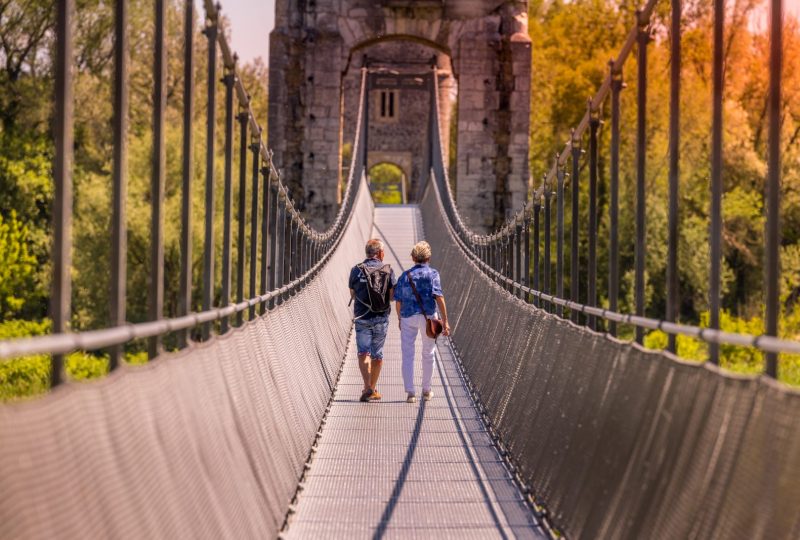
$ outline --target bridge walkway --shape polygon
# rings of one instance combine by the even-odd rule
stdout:
[[[379,402],[359,403],[362,383],[355,359],[355,341],[352,335],[349,351],[317,449],[304,480],[295,512],[284,534],[285,538],[453,538],[542,538],[543,534],[486,431],[445,338],[439,340],[433,386],[434,397],[428,402],[406,403],[400,367],[400,340],[396,313],[392,314],[385,349],[385,363],[378,386],[384,398]],[[376,207],[374,235],[387,243],[386,258],[398,274],[409,265],[411,248],[423,235],[419,208],[410,206]],[[421,364],[414,369],[418,391],[421,384]],[[445,294],[454,284],[444,283]]]

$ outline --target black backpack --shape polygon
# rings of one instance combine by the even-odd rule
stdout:
[[[390,310],[390,305],[389,290],[391,286],[391,267],[388,263],[381,266],[368,267],[362,263],[357,265],[363,274],[366,280],[369,301],[369,305],[360,299],[357,300],[367,307],[371,312],[378,313],[384,313]]]

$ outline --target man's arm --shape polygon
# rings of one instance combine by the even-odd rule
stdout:
[[[448,322],[448,318],[445,300],[443,296],[434,296],[439,310],[442,316],[442,322],[444,327],[443,331],[443,335],[448,336],[450,335],[450,328]]]

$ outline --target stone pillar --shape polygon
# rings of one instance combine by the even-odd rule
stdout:
[[[458,100],[457,199],[464,216],[470,226],[479,231],[489,231],[498,227],[521,206],[527,194],[530,80],[530,41],[527,35],[527,21],[524,2],[511,2],[502,6],[499,14],[484,18],[481,27],[460,34],[456,62],[459,95]]]
[[[270,59],[268,144],[273,149],[275,161],[298,206],[314,226],[322,229],[332,223],[339,205],[340,167],[342,39],[338,32],[335,18],[325,15],[324,5],[316,6],[322,13],[307,9],[302,12],[295,2],[279,1],[276,7],[276,27],[270,35]]]
[[[276,26],[270,35],[269,101],[267,145],[274,151],[274,161],[281,174],[283,180],[295,194],[301,190],[303,175],[303,146],[305,119],[305,101],[304,96],[306,92],[305,67],[305,46],[302,39],[302,32],[294,15],[288,8],[288,0],[278,2],[276,9]]]
[[[483,31],[461,34],[455,61],[458,78],[458,120],[456,197],[462,214],[469,226],[479,231],[490,230],[494,221],[494,201],[495,183],[494,172],[496,116],[499,98],[496,86],[496,47],[500,40],[497,31],[498,21],[495,17]]]
[[[508,36],[511,53],[511,71],[513,78],[513,85],[509,102],[511,114],[508,154],[510,161],[509,189],[511,193],[510,201],[512,212],[516,212],[527,200],[529,180],[529,159],[531,91],[531,41],[528,34],[527,13],[527,1],[518,1],[508,6],[514,9],[503,16],[511,24],[503,26],[509,30],[503,34]]]
[[[303,191],[303,211],[319,227],[326,226],[334,221],[340,201],[341,169],[340,147],[342,134],[341,101],[342,80],[341,49],[342,40],[337,33],[319,33],[314,39],[313,47],[309,47],[306,56],[306,79],[309,85],[306,95],[306,118],[303,151],[304,156],[302,185]]]

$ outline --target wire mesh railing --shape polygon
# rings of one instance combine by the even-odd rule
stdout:
[[[151,198],[150,278],[148,295],[149,321],[134,324],[126,322],[126,223],[129,56],[128,1],[115,2],[113,85],[114,89],[111,260],[111,326],[106,329],[69,333],[71,280],[73,101],[73,46],[76,9],[74,0],[59,0],[56,7],[55,184],[52,315],[53,334],[0,342],[0,360],[35,354],[51,354],[51,386],[63,382],[64,354],[72,351],[109,349],[111,371],[119,365],[123,344],[136,339],[148,339],[148,356],[152,359],[162,352],[161,337],[177,331],[181,349],[191,342],[190,328],[200,327],[199,339],[212,339],[215,321],[220,321],[219,333],[244,324],[246,311],[250,320],[281,304],[315,277],[337,247],[350,220],[365,168],[366,70],[362,73],[357,126],[349,175],[338,214],[326,230],[316,230],[300,214],[278,172],[238,69],[237,60],[220,25],[220,5],[206,0],[204,33],[208,43],[204,231],[201,311],[192,312],[192,279],[193,175],[193,119],[195,108],[195,2],[184,1],[183,122],[179,299],[176,316],[164,318],[164,249],[165,123],[167,73],[165,30],[167,9],[165,0],[154,1],[153,105]],[[217,91],[219,83],[224,86],[224,159],[221,284],[215,280],[215,218]],[[236,269],[233,268],[233,209],[235,124],[238,120],[239,144]],[[248,181],[251,195],[249,214],[247,206]],[[222,65],[223,77],[218,78],[217,63]],[[250,225],[249,246],[246,231],[247,221]],[[216,290],[220,290],[219,303],[215,305]],[[244,275],[249,257],[249,276]]]
[[[722,117],[724,0],[714,0],[713,111],[709,222],[710,265],[709,270],[709,324],[708,328],[676,323],[679,301],[678,276],[681,50],[681,0],[672,0],[669,31],[670,71],[667,282],[667,304],[663,318],[646,317],[646,193],[648,182],[646,168],[647,134],[647,53],[652,31],[651,20],[658,0],[649,0],[636,14],[636,20],[597,92],[589,99],[586,112],[532,195],[531,200],[499,229],[489,234],[478,234],[465,223],[458,210],[443,157],[442,134],[438,119],[438,80],[434,76],[431,121],[433,171],[445,215],[457,242],[484,271],[512,294],[594,330],[601,329],[597,321],[604,321],[605,331],[616,337],[619,324],[634,326],[634,339],[641,344],[647,329],[660,330],[668,335],[667,350],[676,352],[676,335],[686,335],[709,344],[708,361],[719,364],[719,345],[753,347],[765,353],[765,375],[777,378],[779,353],[800,353],[800,342],[778,338],[780,219],[780,126],[782,34],[782,0],[770,0],[770,72],[768,114],[768,168],[765,198],[766,236],[766,313],[764,334],[758,336],[728,332],[720,330],[722,209],[721,158]],[[635,51],[637,64],[635,150],[635,176],[633,294],[633,313],[620,313],[620,94],[623,88],[623,66]],[[602,125],[600,110],[610,100],[610,130],[608,202],[608,307],[599,307],[598,258],[598,135]],[[580,212],[580,173],[588,166],[588,219],[583,233]],[[581,237],[586,236],[586,281],[581,281],[580,261]],[[565,260],[569,256],[569,295],[565,289]],[[569,247],[566,235],[565,218],[569,209],[571,221]],[[588,138],[588,156],[581,147]]]

